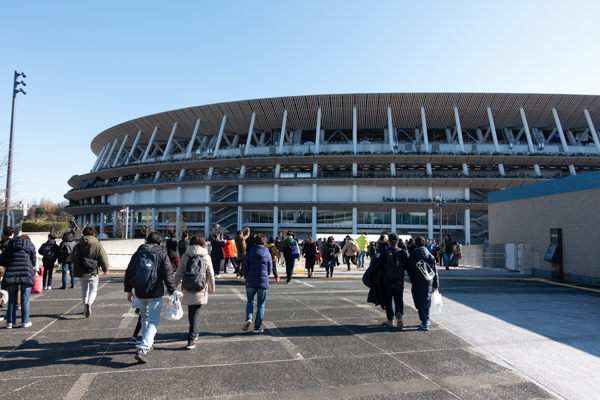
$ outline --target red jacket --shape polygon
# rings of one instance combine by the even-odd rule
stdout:
[[[235,257],[237,253],[236,250],[236,246],[233,240],[227,240],[223,249],[223,253],[225,258],[230,258]]]

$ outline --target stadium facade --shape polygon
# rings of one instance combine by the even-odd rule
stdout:
[[[164,232],[180,229],[184,220],[188,230],[205,234],[220,226],[234,232],[245,225],[270,237],[290,228],[302,238],[328,233],[394,232],[438,238],[441,221],[443,232],[464,243],[480,243],[488,239],[487,193],[600,169],[600,145],[596,128],[600,121],[600,96],[582,95],[455,93],[376,93],[282,97],[221,103],[163,112],[121,123],[98,134],[90,145],[96,157],[90,172],[72,177],[68,182],[72,188],[65,196],[70,202],[68,209],[80,225],[92,224],[101,231],[106,227],[113,235],[138,236],[145,227]],[[445,203],[441,208],[435,198],[442,197]]]

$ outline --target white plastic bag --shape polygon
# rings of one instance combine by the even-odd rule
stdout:
[[[443,305],[442,297],[439,291],[440,290],[435,290],[432,295],[430,313],[433,314],[440,314],[442,313]]]
[[[179,300],[177,292],[176,292],[168,297],[168,301],[163,317],[167,320],[180,320],[183,316],[184,313],[181,304],[180,300]]]

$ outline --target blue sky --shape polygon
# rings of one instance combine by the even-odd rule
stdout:
[[[332,93],[395,92],[502,92],[600,94],[598,42],[600,38],[597,22],[600,11],[599,1],[434,1],[195,1],[52,1],[4,0],[0,4],[0,146],[5,147],[9,141],[12,81],[14,69],[27,72],[27,96],[18,95],[16,120],[13,183],[13,201],[46,198],[60,202],[69,188],[67,181],[72,175],[88,172],[95,160],[89,143],[101,131],[128,120],[163,111],[218,102],[268,97]]]

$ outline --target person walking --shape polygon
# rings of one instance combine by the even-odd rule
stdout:
[[[411,290],[415,306],[417,309],[421,324],[418,329],[428,332],[430,323],[429,316],[431,304],[431,297],[434,291],[438,290],[439,286],[439,278],[437,269],[435,259],[424,246],[426,240],[422,237],[417,237],[415,241],[416,247],[411,254],[407,263],[407,270],[412,286]]]
[[[206,305],[208,301],[208,295],[214,293],[215,285],[215,278],[212,261],[209,256],[204,237],[200,235],[195,235],[191,237],[189,246],[186,251],[181,257],[179,266],[175,272],[174,283],[176,288],[182,280],[183,274],[190,274],[191,269],[205,275],[199,279],[205,284],[203,288],[199,290],[192,290],[185,287],[185,283],[182,281],[182,291],[181,304],[188,306],[188,311],[189,329],[187,339],[187,350],[195,348],[197,339],[199,335],[199,314],[202,305]]]
[[[406,251],[398,247],[399,239],[397,233],[392,233],[388,236],[389,240],[389,245],[385,250],[381,252],[376,262],[376,271],[382,271],[382,275],[384,294],[384,305],[386,310],[387,320],[385,323],[389,326],[393,326],[395,317],[397,326],[401,331],[404,327],[403,320],[403,315],[404,305],[403,301],[404,281],[404,273],[408,256]]]
[[[73,266],[74,276],[80,278],[82,290],[82,298],[84,305],[84,314],[87,319],[91,314],[91,307],[97,295],[100,268],[103,272],[102,277],[106,276],[109,266],[108,257],[103,247],[94,235],[95,231],[93,227],[85,227],[82,232],[83,235],[78,244],[75,245],[71,254],[71,259]]]
[[[312,238],[308,238],[308,239],[304,244],[303,250],[303,254],[305,258],[305,267],[307,271],[308,278],[312,278],[314,275],[314,267],[316,262],[317,252],[316,244],[314,243]]]
[[[237,254],[236,278],[242,278],[241,270],[244,257],[246,253],[247,249],[247,244],[246,240],[250,237],[250,230],[247,226],[244,229],[237,232],[235,239],[235,243]]]
[[[224,258],[224,253],[223,251],[225,244],[219,237],[218,234],[214,233],[211,239],[211,251],[210,256],[212,264],[214,275],[218,279],[220,276],[220,265]]]
[[[265,304],[267,293],[269,286],[269,277],[273,267],[272,260],[272,256],[269,250],[265,247],[266,239],[264,235],[258,234],[255,238],[255,244],[250,250],[244,258],[242,266],[242,274],[246,281],[247,304],[246,307],[246,321],[242,329],[243,331],[247,331],[252,324],[254,306],[256,297],[257,307],[253,333],[257,334],[263,332],[262,324],[264,315]]]
[[[151,232],[146,239],[146,243],[141,245],[132,256],[125,273],[124,290],[127,294],[127,301],[133,302],[133,289],[138,300],[142,325],[142,341],[136,350],[135,359],[140,363],[148,363],[147,353],[152,349],[159,323],[165,286],[169,295],[173,295],[176,289],[174,282],[172,269],[167,252],[161,245],[161,235],[157,232]]]
[[[368,252],[369,244],[369,242],[367,238],[367,234],[365,231],[363,234],[356,239],[356,244],[357,244],[360,251],[358,254],[358,268],[364,268],[365,266],[365,258]]]
[[[46,242],[40,246],[38,252],[42,257],[42,261],[44,269],[43,276],[43,290],[51,290],[54,266],[58,257],[59,246],[56,243],[56,236],[52,233],[50,233]]]
[[[336,244],[333,236],[329,236],[326,243],[325,242],[323,246],[322,259],[322,266],[326,268],[326,278],[332,277],[334,268],[339,263],[338,256],[341,251],[339,245]]]
[[[352,238],[348,236],[344,246],[342,248],[342,253],[345,257],[345,261],[347,265],[347,270],[350,271],[350,262],[357,266],[357,255],[360,251],[358,246],[356,242]]]
[[[278,275],[276,265],[277,267],[277,260],[280,256],[280,253],[273,237],[270,237],[268,242],[265,247],[269,249],[271,256],[272,254],[273,274],[277,283],[280,279]]]
[[[295,259],[293,255],[293,251],[294,243],[297,247],[298,244],[294,238],[294,233],[289,230],[286,234],[286,239],[281,242],[281,246],[285,261],[286,271],[287,284],[291,284],[292,277],[294,269]]]
[[[73,264],[71,259],[71,255],[74,248],[76,244],[75,242],[74,235],[70,232],[65,232],[62,237],[62,240],[58,252],[58,261],[62,267],[62,285],[59,289],[66,289],[68,282],[68,273],[70,274],[71,280],[71,288],[73,288],[77,278],[74,277]]]
[[[453,242],[450,236],[451,235],[446,234],[444,239],[440,245],[440,248],[443,255],[444,263],[446,270],[449,270],[449,265],[453,250]]]
[[[179,256],[180,258],[179,249],[179,244],[176,238],[176,231],[170,231],[168,240],[167,238],[166,247],[167,253],[171,264],[172,270],[176,270],[179,265]]]
[[[228,235],[223,249],[224,258],[223,273],[227,275],[227,267],[230,262],[232,263],[235,272],[237,272],[238,266],[237,268],[236,255],[237,253],[235,244],[231,236]]]
[[[181,236],[181,238],[178,242],[178,252],[181,258],[184,255],[187,250],[190,244],[189,234],[187,232],[183,232]]]
[[[35,283],[35,273],[34,268],[36,264],[36,250],[28,235],[22,235],[15,239],[9,239],[4,250],[0,255],[0,266],[5,267],[4,275],[1,284],[1,288],[8,291],[8,300],[6,316],[6,329],[12,329],[16,321],[17,298],[20,289],[21,309],[21,325],[24,329],[33,325],[30,319],[30,297],[31,289]],[[6,227],[13,231],[7,237],[14,236],[14,228]]]

